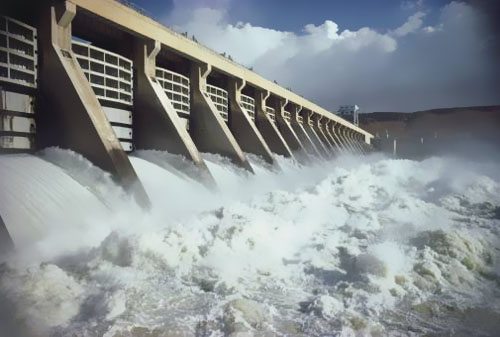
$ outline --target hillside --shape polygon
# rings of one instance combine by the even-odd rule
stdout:
[[[486,106],[482,107],[468,107],[435,109],[410,113],[388,112],[377,112],[359,115],[360,126],[375,135],[377,139],[375,142],[382,150],[392,152],[395,138],[397,142],[398,156],[413,158],[445,153],[475,155],[483,155],[500,157],[500,106]]]

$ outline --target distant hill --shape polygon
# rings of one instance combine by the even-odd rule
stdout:
[[[500,156],[500,106],[482,106],[478,107],[466,107],[435,109],[411,113],[391,112],[376,112],[364,114],[360,114],[359,119],[361,127],[378,137],[376,142],[383,151],[392,151],[395,139],[397,140],[398,154],[403,157],[419,157],[446,152],[459,153],[470,150],[471,145],[476,145],[484,149],[488,149],[488,155]]]

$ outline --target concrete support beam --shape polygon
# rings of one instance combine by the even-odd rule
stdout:
[[[334,136],[332,132],[332,124],[335,123],[331,120],[327,120],[324,124],[324,129],[325,135],[329,138],[331,142],[334,146],[335,150],[334,151],[336,155],[340,154],[342,150],[341,146],[337,139]]]
[[[323,116],[314,114],[313,118],[315,122],[315,128],[318,135],[325,146],[328,152],[329,157],[332,157],[335,153],[335,147],[327,136],[324,130],[323,120]]]
[[[341,126],[340,128],[341,132],[345,140],[351,154],[357,154],[358,152],[354,145],[349,137],[349,130],[345,126]]]
[[[238,78],[230,77],[228,81],[229,109],[229,126],[233,134],[243,151],[255,154],[260,156],[267,162],[271,164],[276,164],[276,163],[270,149],[266,143],[263,136],[259,131],[256,125],[248,115],[242,108],[241,101],[241,91],[247,83],[243,80]]]
[[[373,149],[371,144],[370,143],[370,137],[366,137],[364,136],[366,135],[360,134],[359,135],[360,142],[363,147],[363,148],[365,151],[365,153],[369,154]]]
[[[215,182],[193,141],[163,89],[156,79],[156,57],[162,47],[158,41],[145,41],[139,38],[135,43],[134,54],[135,74],[134,111],[133,115],[134,141],[136,148],[158,150],[181,155],[192,161],[199,169],[197,178],[209,187],[215,187]]]
[[[101,106],[72,51],[71,42],[71,21],[76,12],[76,6],[69,1],[57,2],[57,7],[51,6],[45,7],[40,19],[39,40],[41,48],[40,79],[40,88],[46,105],[38,114],[41,137],[45,134],[47,144],[60,146],[69,148],[81,154],[101,168],[112,173],[125,189],[133,193],[138,203],[144,207],[148,207],[151,203],[130,162],[127,155],[123,150]],[[56,123],[57,129],[53,130]]]
[[[319,154],[319,157],[324,159],[328,158],[325,152],[324,146],[319,139],[318,135],[316,133],[312,127],[306,121],[304,125],[304,129],[307,134],[313,143],[316,149]]]
[[[350,144],[345,135],[344,129],[342,124],[338,124],[337,127],[337,134],[340,139],[341,139],[343,146],[344,144],[345,151],[346,153],[351,154],[353,153],[353,150]]]
[[[316,130],[317,129],[317,125],[314,119],[314,113],[310,111],[307,115],[306,120],[307,121],[305,127],[306,130],[310,136],[310,137],[315,143],[320,152],[325,159],[330,157],[330,152],[329,150],[321,139]]]
[[[332,123],[332,135],[340,146],[341,151],[340,152],[345,154],[349,152],[349,150],[344,139],[343,138],[340,133],[340,124],[334,121]]]
[[[357,133],[351,130],[350,132],[351,136],[351,138],[353,141],[356,147],[361,154],[365,154],[365,152],[359,140],[358,135]]]
[[[347,131],[352,143],[356,150],[358,154],[364,154],[364,153],[361,147],[355,137],[355,133],[351,130],[349,130]]]
[[[207,64],[192,62],[190,70],[191,96],[190,131],[192,137],[199,151],[219,154],[229,158],[235,164],[251,172],[254,171],[237,142],[214,104],[206,92],[207,78],[211,71],[211,66]]]
[[[268,117],[265,111],[266,102],[271,93],[267,91],[256,90],[254,100],[255,98],[255,110],[256,124],[260,132],[264,138],[271,151],[284,157],[295,158],[290,148],[283,138],[274,122]]]
[[[304,127],[304,122],[300,123],[298,122],[298,118],[303,107],[294,105],[292,113],[291,119],[292,118],[291,126],[295,132],[295,133],[300,140],[303,145],[306,152],[310,155],[318,158],[322,157],[319,151],[314,143],[309,136]]]
[[[0,215],[0,258],[13,251],[14,247],[14,245],[9,233]]]
[[[276,99],[274,105],[270,106],[275,109],[275,117],[278,129],[283,138],[295,156],[298,161],[304,164],[309,160],[307,154],[304,149],[304,147],[297,135],[291,126],[290,122],[285,119],[283,115],[285,110],[285,106],[289,103],[287,99],[278,98],[280,99]]]
[[[359,154],[359,149],[356,144],[349,129],[348,129],[344,130],[347,139],[351,145],[351,146],[356,154]]]

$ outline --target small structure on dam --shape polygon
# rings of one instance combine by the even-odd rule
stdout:
[[[198,179],[211,186],[214,181],[200,153],[205,152],[222,155],[244,169],[254,172],[244,153],[256,154],[276,167],[275,155],[293,158],[302,163],[331,158],[342,152],[365,153],[370,147],[371,134],[304,98],[264,78],[250,70],[188,38],[175,32],[118,1],[112,0],[60,0],[33,2],[3,1],[0,13],[0,153],[32,152],[51,146],[66,148],[81,154],[97,166],[111,173],[120,184],[135,196],[139,204],[148,207],[150,201],[127,156],[137,150],[158,150],[180,155],[192,161],[199,170]]]
[[[356,126],[359,125],[359,110],[360,110],[359,106],[354,104],[355,105],[341,105],[338,110],[338,115],[352,123],[356,125]]]

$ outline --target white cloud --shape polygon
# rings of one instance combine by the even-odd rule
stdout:
[[[407,10],[414,10],[422,8],[424,5],[424,0],[408,0],[406,1],[402,1],[401,6],[402,9]]]
[[[225,11],[221,9],[202,8],[192,10],[190,19],[186,23],[173,27],[180,31],[185,31],[195,35],[196,39],[220,53],[224,52],[232,56],[232,58],[245,65],[250,65],[254,63],[256,59],[271,49],[283,46],[284,41],[293,34],[265,28],[252,26],[248,23],[228,24],[225,19]]]
[[[395,36],[402,37],[408,35],[408,34],[417,32],[422,26],[423,24],[423,19],[425,18],[426,14],[422,12],[419,11],[408,18],[408,20],[402,25],[396,29],[392,32]]]
[[[485,37],[480,27],[478,16],[473,8],[463,3],[453,2],[441,9],[439,20],[432,25],[425,25],[426,15],[421,11],[414,13],[400,26],[385,33],[366,27],[353,31],[340,29],[334,21],[328,20],[319,25],[307,24],[300,34],[254,26],[249,23],[228,24],[225,7],[210,8],[200,7],[190,10],[187,18],[179,25],[179,29],[195,35],[198,40],[219,52],[226,52],[239,62],[254,69],[265,77],[278,82],[330,109],[336,109],[341,103],[356,102],[367,111],[378,110],[409,111],[442,106],[481,105],[500,103],[496,91],[498,80],[494,78],[490,70],[494,66],[485,47]],[[170,18],[180,18],[181,8]]]

